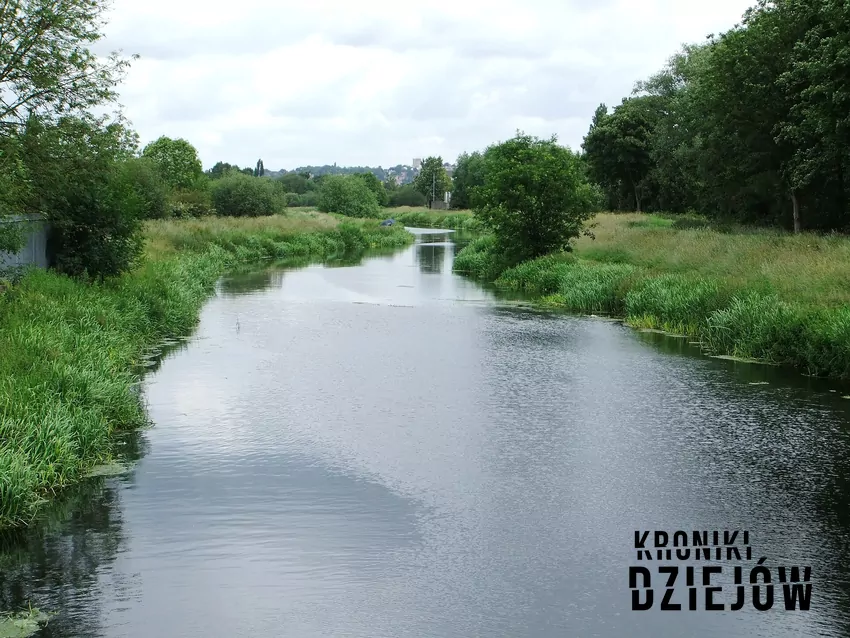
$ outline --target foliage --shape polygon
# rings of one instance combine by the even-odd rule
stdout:
[[[67,274],[101,277],[116,275],[131,267],[140,249],[139,229],[142,216],[149,211],[149,204],[130,170],[122,170],[123,163],[133,158],[138,138],[122,122],[88,116],[84,118],[64,117],[54,125],[32,117],[28,122],[22,142],[32,181],[31,209],[46,212],[51,224],[50,248],[57,268]]]
[[[586,181],[579,157],[567,148],[558,145],[555,137],[543,140],[518,132],[515,138],[488,148],[484,156],[484,185],[475,191],[476,217],[494,233],[500,251],[510,260],[516,263],[552,252],[570,249],[570,241],[580,235],[586,221],[594,214],[597,203],[597,194],[593,187]]]
[[[265,171],[262,159],[259,159],[253,173],[255,177],[262,177],[265,175]]]
[[[345,176],[335,175],[326,177],[322,182],[318,206],[320,211],[328,213],[336,213],[352,217],[360,218],[377,217],[382,213],[375,194],[363,180],[350,175]]]
[[[442,200],[445,193],[451,189],[451,181],[443,165],[442,157],[432,157],[424,159],[419,173],[415,178],[413,184],[414,188],[426,198],[426,202],[430,203],[435,200]]]
[[[115,88],[123,78],[129,61],[115,54],[103,60],[87,48],[102,38],[103,15],[108,4],[92,0],[66,0],[59,2],[44,0],[16,0],[3,3],[0,15],[0,58],[3,62],[0,69],[0,128],[7,133],[20,129],[30,116],[53,119],[69,115],[78,115],[93,107],[113,101],[116,97]]]
[[[294,173],[288,173],[275,180],[284,190],[286,192],[300,194],[306,193],[308,191],[316,187],[307,177]]]
[[[451,199],[452,207],[462,209],[473,208],[472,194],[474,189],[484,185],[484,159],[482,154],[477,151],[471,154],[463,153],[458,157],[452,177],[452,192]]]
[[[219,215],[232,216],[261,216],[274,214],[280,210],[282,206],[281,198],[271,180],[254,178],[242,173],[230,173],[212,182],[210,187],[213,206]]]
[[[634,208],[636,194],[645,210],[689,210],[714,218],[724,218],[750,224],[777,225],[793,229],[850,230],[847,169],[850,140],[850,92],[845,81],[850,71],[850,12],[840,0],[786,0],[782,2],[759,0],[736,27],[699,45],[685,46],[659,73],[636,85],[635,95],[610,114],[598,112],[585,139],[585,150],[593,179],[605,189],[609,205],[620,210]],[[626,194],[626,184],[635,194]]]
[[[374,193],[379,206],[384,207],[388,204],[389,198],[388,194],[382,182],[371,172],[366,172],[362,173],[355,173],[352,177],[360,180]]]
[[[400,187],[389,195],[387,205],[390,207],[413,206],[425,206],[427,203],[427,198],[412,185],[405,185]]]
[[[140,216],[145,219],[155,219],[167,217],[170,213],[169,206],[169,199],[170,193],[156,165],[147,158],[131,158],[122,163],[121,167],[127,180],[132,186],[141,204]]]
[[[148,158],[158,167],[165,182],[173,188],[191,188],[202,174],[202,165],[196,149],[187,141],[183,139],[173,139],[162,136],[155,141],[147,145],[142,152],[143,157]]]

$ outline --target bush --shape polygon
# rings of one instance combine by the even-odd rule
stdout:
[[[598,204],[596,190],[586,180],[579,156],[568,149],[557,144],[555,137],[544,141],[518,132],[516,137],[506,142],[489,147],[484,156],[484,185],[474,191],[475,212],[478,219],[494,232],[501,253],[514,263],[570,248],[570,241],[581,234],[585,223],[594,213]]]
[[[320,198],[320,194],[316,191],[309,191],[300,195],[299,196],[297,206],[318,206]]]
[[[156,164],[147,158],[133,158],[122,164],[126,179],[131,183],[140,202],[141,210],[140,214],[145,219],[160,219],[170,216],[169,203],[169,189],[162,177]]]
[[[211,193],[207,190],[195,190],[179,189],[170,194],[168,202],[169,216],[179,218],[201,217],[215,214],[215,210],[213,206]]]
[[[366,185],[364,181],[353,176],[328,176],[322,183],[318,205],[319,210],[326,213],[336,213],[351,217],[363,218],[380,216],[381,210],[374,192]]]
[[[283,204],[271,180],[253,177],[242,173],[230,173],[213,182],[211,186],[211,195],[213,205],[217,214],[225,216],[260,216],[271,215],[279,211]]]
[[[414,207],[425,206],[427,202],[426,197],[411,185],[406,185],[400,187],[388,196],[388,207],[396,207],[409,206]]]
[[[299,206],[300,197],[299,194],[293,192],[289,192],[284,194],[283,198],[284,204],[288,207],[294,207]]]
[[[382,182],[371,172],[367,172],[363,173],[357,173],[352,176],[356,179],[360,179],[375,195],[379,206],[384,207],[388,204],[389,196]]]

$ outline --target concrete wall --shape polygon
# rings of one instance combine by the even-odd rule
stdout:
[[[44,268],[48,267],[47,240],[48,225],[43,217],[38,215],[17,215],[19,216],[0,217],[0,224],[19,224],[24,228],[25,242],[21,250],[16,254],[0,251],[0,268],[29,265],[33,265]]]

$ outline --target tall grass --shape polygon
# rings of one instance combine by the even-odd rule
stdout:
[[[133,372],[146,350],[165,338],[186,334],[196,323],[199,311],[221,273],[238,262],[302,255],[324,256],[370,247],[401,246],[414,239],[401,228],[380,228],[376,222],[340,223],[326,216],[307,214],[290,218],[217,219],[151,222],[146,228],[147,252],[144,262],[130,273],[103,283],[85,283],[51,272],[34,270],[0,296],[0,500],[0,527],[22,525],[31,521],[43,503],[58,490],[79,480],[95,465],[108,460],[110,435],[117,430],[137,427],[145,423],[145,411],[131,388],[137,380]]]
[[[657,215],[597,215],[594,240],[582,237],[573,252],[543,257],[509,268],[494,251],[491,237],[478,238],[457,255],[455,270],[506,288],[524,290],[537,296],[542,303],[578,312],[609,314],[624,317],[630,325],[689,335],[701,341],[711,352],[799,367],[808,374],[850,379],[850,239],[841,236],[791,235],[773,231],[720,232],[692,220],[683,225]]]

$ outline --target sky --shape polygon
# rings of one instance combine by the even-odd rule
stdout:
[[[734,26],[753,0],[479,0],[312,0],[295,2],[275,0],[114,0],[98,53],[116,50],[139,55],[119,89],[124,111],[145,144],[163,135],[189,140],[198,150],[205,169],[220,161],[252,167],[260,157],[269,170],[309,165],[390,166],[437,154],[452,163],[461,152],[479,150],[513,136],[518,129],[544,138],[556,134],[560,142],[578,151],[597,104],[617,105],[636,83],[660,69],[683,43],[698,42]]]

